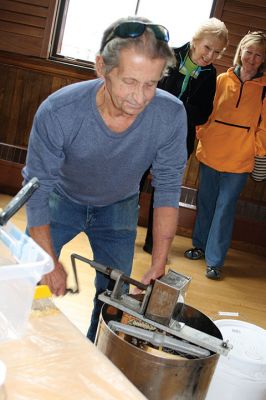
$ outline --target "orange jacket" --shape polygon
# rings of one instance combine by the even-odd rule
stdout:
[[[222,74],[217,77],[217,85],[214,103],[213,111],[209,118],[208,122],[197,129],[197,136],[199,140],[196,155],[199,161],[221,172],[231,172],[235,173],[250,172],[253,170],[255,154],[261,156],[266,155],[266,97],[262,98],[265,92],[266,82],[266,75],[246,81],[243,84],[234,72],[234,68],[230,68],[227,72]]]

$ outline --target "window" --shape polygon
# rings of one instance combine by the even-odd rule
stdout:
[[[59,12],[58,25],[54,44],[53,55],[70,61],[81,60],[85,60],[88,62],[94,62],[96,54],[99,48],[102,34],[106,27],[118,18],[130,15],[137,15],[146,17],[153,21],[163,25],[168,28],[170,35],[170,46],[179,46],[189,41],[197,26],[211,15],[214,0],[163,0],[163,2],[157,2],[153,0],[99,0],[95,1],[83,0],[65,0],[61,2],[61,7]]]

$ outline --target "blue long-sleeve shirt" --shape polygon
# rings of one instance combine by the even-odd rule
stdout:
[[[155,96],[142,113],[138,115],[130,127],[121,133],[111,131],[104,122],[96,106],[96,94],[103,81],[96,79],[67,86],[52,94],[41,104],[35,116],[29,142],[27,161],[22,173],[26,182],[34,176],[40,180],[40,188],[35,192],[27,203],[28,227],[49,224],[50,220],[48,201],[50,193],[54,189],[73,201],[82,204],[96,206],[106,206],[138,193],[140,180],[144,172],[152,165],[153,184],[155,188],[154,207],[169,206],[178,207],[182,178],[186,162],[186,115],[183,103],[167,92],[157,89]]]

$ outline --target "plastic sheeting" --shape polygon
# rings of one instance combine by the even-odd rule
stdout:
[[[67,318],[51,303],[51,307],[40,310],[33,310],[30,317],[26,334],[21,339],[0,343],[0,358],[6,365],[7,371],[5,387],[8,400],[72,400],[76,399],[111,400],[142,400],[146,399],[129,381],[90,341],[85,338],[77,328],[73,326]]]

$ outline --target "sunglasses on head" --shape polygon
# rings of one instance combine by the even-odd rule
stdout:
[[[142,22],[138,21],[130,21],[128,22],[123,22],[115,27],[107,38],[104,45],[101,50],[103,50],[107,43],[116,37],[125,38],[136,38],[142,35],[145,31],[148,26],[153,32],[157,40],[163,41],[167,43],[169,40],[169,32],[164,26],[155,24]]]
[[[253,31],[248,31],[248,34],[255,36],[258,36],[265,40],[266,40],[266,33],[262,31],[255,31],[251,32]]]

